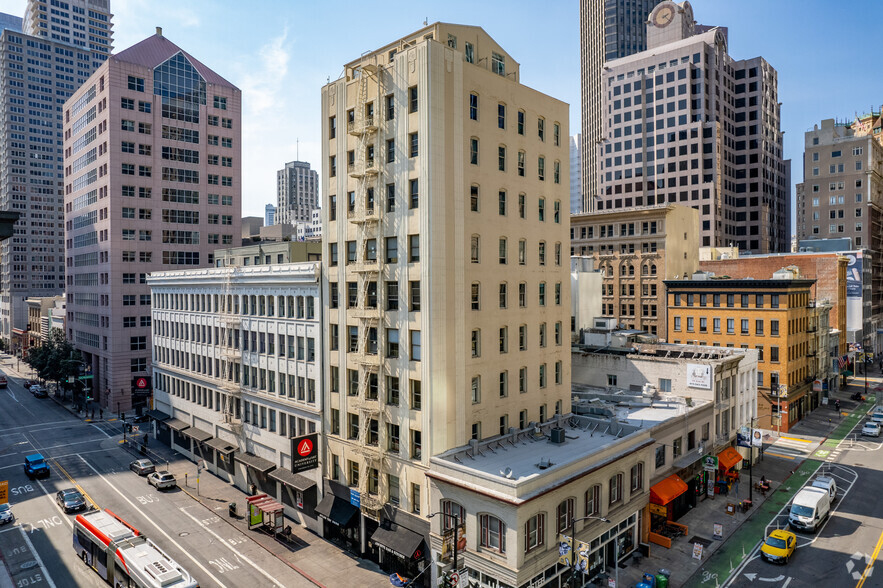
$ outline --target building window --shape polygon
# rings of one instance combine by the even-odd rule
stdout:
[[[410,157],[414,157],[418,156],[419,150],[419,132],[409,133]]]
[[[481,531],[480,536],[480,546],[504,554],[506,549],[505,542],[505,538],[506,530],[505,525],[500,519],[488,514],[484,514],[479,517]]]
[[[478,95],[471,93],[469,96],[469,116],[470,120],[478,121]]]
[[[643,488],[643,463],[639,463],[631,468],[630,479],[630,493],[642,492]]]
[[[506,146],[498,146],[498,167],[499,171],[506,171]]]
[[[585,492],[585,516],[591,516],[600,514],[600,507],[601,485],[594,485]]]
[[[545,515],[541,513],[530,518],[525,524],[525,554],[543,545],[544,545],[544,519]]]
[[[560,534],[566,532],[572,524],[574,517],[574,498],[568,498],[560,503],[557,508],[557,514],[556,518],[557,524],[557,533]]]

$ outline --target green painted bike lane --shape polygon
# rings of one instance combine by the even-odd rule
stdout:
[[[764,537],[767,525],[793,497],[796,493],[817,470],[827,456],[852,430],[874,404],[874,397],[870,397],[841,422],[812,455],[820,459],[807,459],[787,478],[727,540],[722,546],[710,555],[706,563],[701,567],[683,584],[683,588],[713,588],[721,585],[728,580],[730,575],[754,549]]]

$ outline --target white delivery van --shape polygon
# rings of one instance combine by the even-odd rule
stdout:
[[[836,500],[837,484],[832,476],[821,475],[812,480],[811,485],[812,487],[826,490],[829,495],[830,502],[832,503]]]
[[[827,518],[830,513],[830,498],[826,489],[809,486],[800,490],[793,499],[789,516],[789,525],[796,530],[802,531],[815,532]]]

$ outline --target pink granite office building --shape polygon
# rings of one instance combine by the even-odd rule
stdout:
[[[109,58],[64,105],[64,127],[67,335],[93,369],[92,393],[99,405],[115,412],[146,403],[146,397],[132,395],[134,378],[150,376],[151,338],[151,298],[146,276],[153,271],[213,266],[213,250],[233,244],[240,234],[241,202],[241,91],[166,38],[158,27],[157,34]]]

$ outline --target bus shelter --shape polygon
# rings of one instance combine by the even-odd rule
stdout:
[[[247,498],[248,510],[248,529],[260,528],[274,535],[283,532],[284,520],[283,505],[278,502],[267,494],[258,494]]]

